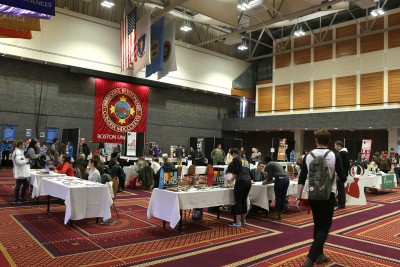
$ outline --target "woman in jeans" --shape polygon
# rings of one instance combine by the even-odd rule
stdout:
[[[276,214],[271,217],[275,220],[280,220],[283,209],[284,210],[286,203],[286,197],[289,184],[290,183],[288,174],[279,163],[272,161],[271,156],[267,156],[265,159],[266,164],[267,180],[268,181],[275,179],[274,185],[275,199],[275,212]]]
[[[235,202],[234,210],[235,220],[227,225],[231,226],[239,227],[245,224],[245,219],[247,212],[247,200],[249,192],[251,188],[251,179],[249,173],[248,163],[245,159],[244,165],[241,159],[239,149],[233,148],[230,153],[231,153],[233,158],[232,162],[228,165],[226,173],[231,173],[236,176],[236,180],[234,188],[234,192]]]

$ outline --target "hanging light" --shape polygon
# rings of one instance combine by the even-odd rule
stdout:
[[[304,36],[305,34],[305,33],[300,25],[296,28],[298,29],[294,32],[294,34],[296,37]]]
[[[192,30],[192,28],[190,24],[190,21],[186,20],[184,20],[181,27],[180,26],[180,30],[187,32]]]
[[[249,0],[238,0],[238,6],[237,4],[238,9],[242,10],[243,11],[247,9],[250,9]]]
[[[111,0],[103,0],[105,1],[101,2],[101,6],[105,7],[110,8],[114,6],[114,2]]]
[[[185,20],[185,8],[183,11],[183,19],[182,26],[180,28],[181,31],[183,31],[187,32],[192,30],[192,28],[189,20]]]
[[[244,39],[242,39],[242,42],[241,45],[237,48],[242,51],[244,50],[247,50],[248,48],[246,42],[246,40]]]
[[[380,2],[379,0],[375,0],[376,6],[376,8],[371,11],[370,14],[374,17],[376,17],[380,15],[384,15],[385,12],[384,11],[380,6]]]

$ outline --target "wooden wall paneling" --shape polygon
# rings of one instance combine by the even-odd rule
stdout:
[[[391,48],[400,47],[400,29],[396,29],[398,30],[393,30],[388,32],[388,48]]]
[[[295,65],[306,64],[311,62],[311,48],[307,48],[309,49],[305,49],[297,51],[294,52],[294,63]]]
[[[368,20],[366,21],[361,22],[360,24],[363,29],[367,31],[373,31],[381,29],[385,28],[384,27],[384,18],[382,17],[376,17],[378,18]],[[362,28],[361,31],[362,33]]]
[[[313,97],[313,106],[314,108],[318,108],[331,107],[332,105],[332,79],[325,79],[321,80],[315,80],[314,82]]]
[[[397,70],[389,70],[388,73],[388,102],[395,102],[399,103],[400,101],[400,69],[395,69]]]
[[[257,89],[257,111],[262,112],[268,112],[272,110],[272,87],[262,87]]]
[[[337,58],[350,55],[354,55],[357,54],[357,42],[356,38],[351,40],[344,41],[338,42],[336,44],[336,56]],[[345,38],[343,37],[353,36],[357,34],[357,29],[356,24],[346,26],[342,27],[338,27],[336,30],[336,39]]]
[[[289,51],[288,53],[277,55],[275,58],[275,69],[281,68],[288,67],[291,65],[291,54]]]
[[[367,36],[361,37],[360,40],[360,47],[361,53],[366,53],[375,51],[379,51],[384,49],[384,33],[378,33],[380,34],[375,34]]]
[[[290,84],[286,84],[284,85],[276,86],[275,89],[275,111],[289,111],[290,109]]]
[[[293,84],[293,107],[295,110],[298,109],[309,109],[310,107],[310,82],[303,82],[301,83],[297,83]]]
[[[309,49],[304,49],[297,51],[294,52],[294,64],[296,65],[310,63],[311,61],[311,48],[307,48]],[[294,48],[298,48],[307,46],[311,45],[311,35],[306,35],[308,36],[305,36],[297,38],[294,39]]]
[[[383,86],[384,73],[382,72],[374,72],[376,73],[371,73],[363,74],[361,75],[360,94],[360,104],[363,105],[382,103],[383,103],[383,94],[384,84]]]
[[[326,44],[328,45],[323,45],[314,47],[314,62],[332,59],[333,55],[332,50],[333,52],[333,45],[331,44]],[[326,34],[326,32],[321,32],[319,35],[319,37],[321,41],[326,42],[332,40],[332,30],[329,30]],[[325,38],[322,40],[323,36]]]
[[[388,48],[400,47],[400,29],[396,29],[398,30],[389,31],[388,34]],[[398,13],[392,14],[388,16],[388,27],[390,27],[400,25],[400,12]]]
[[[347,76],[345,77],[337,77],[336,80],[336,106],[340,107],[341,106],[352,106],[356,105],[357,87],[357,77],[355,76]]]

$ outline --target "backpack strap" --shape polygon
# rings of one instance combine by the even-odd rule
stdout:
[[[316,157],[312,152],[311,150],[309,153],[313,158],[314,159],[316,159]]]
[[[332,150],[328,150],[324,155],[323,158],[324,160],[327,156],[331,151]]]

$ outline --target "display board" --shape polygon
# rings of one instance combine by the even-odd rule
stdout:
[[[127,132],[125,138],[125,143],[123,153],[124,156],[140,157],[145,155],[145,133],[131,132]]]

